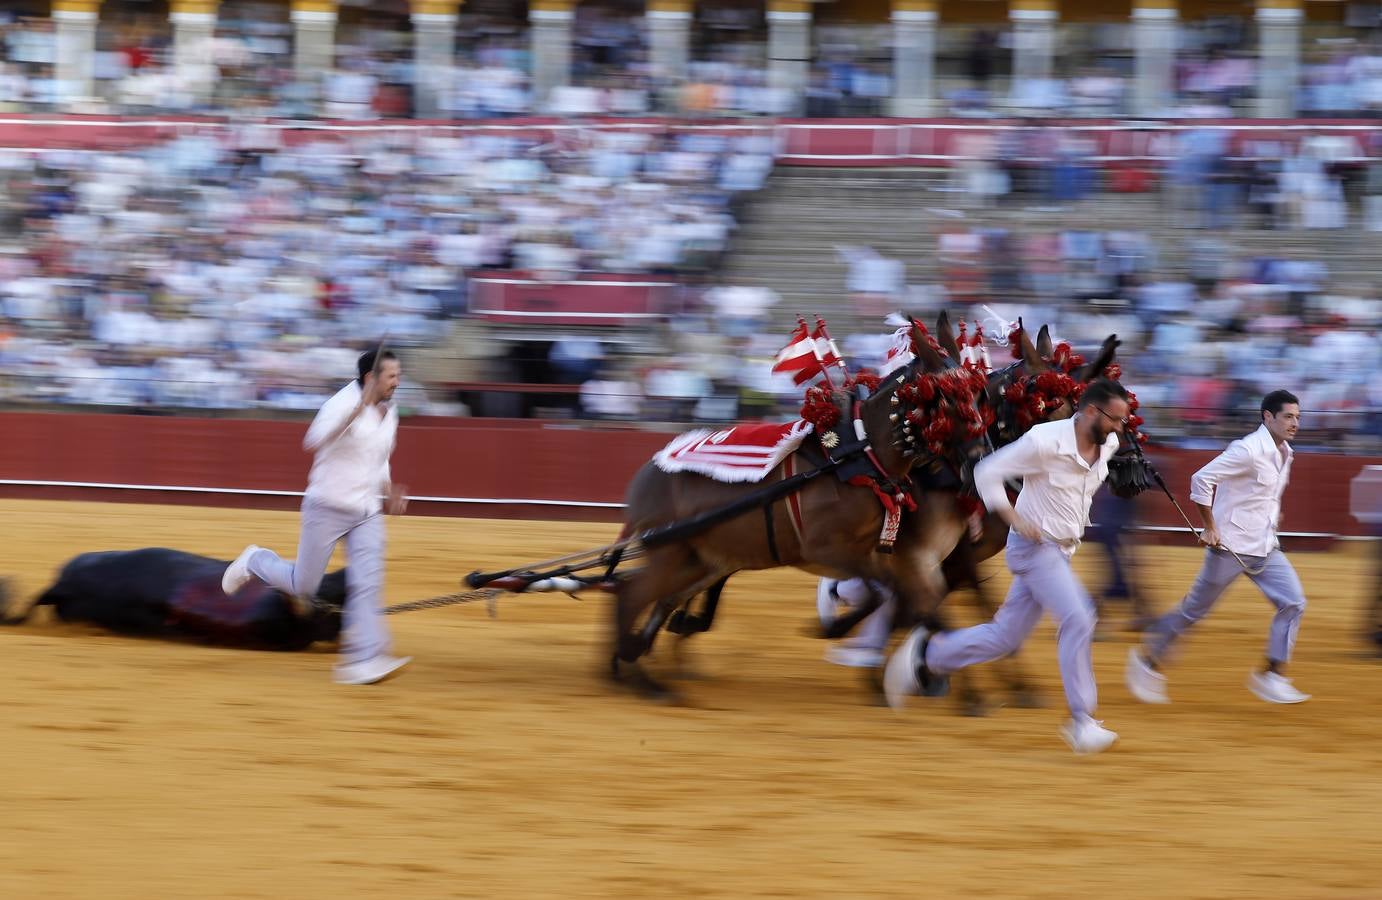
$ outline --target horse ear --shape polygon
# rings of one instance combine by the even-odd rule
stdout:
[[[1047,371],[1050,366],[1032,343],[1025,328],[1019,331],[1020,348],[1024,364],[1028,372],[1034,374]]]
[[[1121,344],[1116,335],[1109,335],[1103,343],[1098,354],[1092,362],[1088,363],[1080,374],[1080,381],[1087,383],[1100,376],[1103,371],[1114,361],[1117,347]]]
[[[941,347],[951,355],[952,359],[959,361],[961,352],[959,347],[946,310],[942,310],[939,315],[936,327],[936,338]]]
[[[916,319],[912,319],[911,336],[913,351],[917,359],[922,365],[925,372],[936,372],[946,368],[942,356],[932,347],[924,328]]]
[[[1048,359],[1052,357],[1054,348],[1048,325],[1043,324],[1039,331],[1036,346],[1036,350],[1043,358]]]

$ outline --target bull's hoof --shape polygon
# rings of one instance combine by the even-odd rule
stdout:
[[[1010,693],[1009,697],[1011,707],[1023,709],[1038,709],[1046,707],[1044,701],[1040,694],[1032,688],[1014,688]]]

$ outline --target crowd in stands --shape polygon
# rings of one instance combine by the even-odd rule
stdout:
[[[1158,441],[1205,447],[1251,427],[1253,405],[1266,393],[1287,384],[1299,396],[1308,416],[1301,443],[1377,452],[1382,446],[1382,291],[1374,284],[1334,284],[1325,265],[1308,258],[1235,258],[1215,239],[1197,239],[1185,267],[1174,274],[1160,263],[1157,245],[1143,232],[1072,232],[1026,235],[1007,246],[1040,247],[1041,255],[1018,254],[1003,276],[1002,300],[957,302],[940,287],[898,286],[890,301],[924,316],[946,309],[984,327],[991,338],[1017,320],[1049,324],[1056,336],[1090,353],[1109,334],[1119,335],[1128,384],[1138,393],[1148,430]],[[801,388],[769,369],[791,323],[769,301],[748,327],[725,327],[715,301],[715,289],[688,307],[674,329],[676,351],[653,359],[630,357],[599,360],[581,389],[581,411],[592,419],[668,418],[709,423],[760,416],[789,417],[800,401]],[[876,370],[883,365],[892,335],[880,319],[876,331],[852,334],[840,341],[852,367]],[[1005,344],[991,340],[990,353],[996,367],[1012,361]]]
[[[443,319],[466,311],[468,275],[480,270],[522,270],[550,280],[585,271],[691,273],[714,266],[732,234],[734,196],[761,186],[772,163],[771,146],[762,138],[716,134],[639,133],[592,132],[546,142],[501,134],[453,138],[391,134],[343,143],[329,137],[295,146],[255,151],[192,135],[140,153],[2,153],[0,162],[0,394],[28,401],[221,407],[312,407],[351,365],[349,348],[387,336],[393,346],[426,346],[445,337]]]
[[[171,26],[165,15],[127,12],[103,17],[99,28],[93,97],[66,97],[55,75],[56,40],[51,19],[0,12],[0,110],[72,110],[111,113],[200,112],[256,116],[366,118],[411,116],[415,79],[433,80],[442,116],[461,119],[532,115],[642,115],[661,112],[695,115],[770,116],[804,112],[813,117],[887,115],[893,93],[890,25],[820,23],[814,28],[810,86],[801,102],[770,82],[766,21],[761,10],[735,3],[701,9],[692,31],[690,67],[685,82],[673,82],[651,65],[647,21],[634,4],[583,2],[577,6],[572,35],[571,83],[539,104],[533,97],[531,46],[526,22],[463,11],[457,29],[455,65],[421,74],[413,65],[412,36],[406,15],[369,12],[338,24],[335,67],[321,76],[299,81],[293,69],[293,32],[286,3],[228,0],[220,4],[217,31],[192,64],[174,72]],[[942,27],[937,36],[938,111],[960,116],[1045,115],[1115,117],[1132,113],[1133,31],[1131,22],[1062,26],[1052,76],[1011,82],[1012,30]],[[1179,24],[1173,95],[1158,115],[1185,118],[1252,114],[1257,82],[1256,32],[1248,19],[1225,16]],[[1296,107],[1305,116],[1382,116],[1382,43],[1375,7],[1303,42]]]
[[[568,385],[568,412],[597,420],[710,422],[792,414],[801,390],[768,370],[794,316],[770,290],[733,287],[715,277],[744,199],[764,185],[775,149],[766,135],[582,130],[544,141],[503,131],[481,136],[329,135],[298,144],[236,143],[193,133],[138,153],[0,152],[0,401],[211,408],[312,409],[351,371],[355,350],[379,341],[410,349],[458,340],[474,273],[519,270],[545,280],[598,271],[691,277],[646,353],[628,353],[584,333],[555,334],[505,355],[473,338],[463,351],[475,379]],[[1353,443],[1382,437],[1382,291],[1336,277],[1308,252],[1244,255],[1215,237],[1225,227],[1382,232],[1382,138],[1375,137],[1364,165],[1323,137],[1292,150],[1263,143],[1231,155],[1223,132],[1208,127],[1178,132],[1164,171],[1098,170],[1093,147],[1077,131],[1036,125],[976,137],[947,185],[955,206],[1068,205],[1106,189],[1142,191],[1158,180],[1190,237],[1174,266],[1162,241],[1132,222],[1123,229],[949,228],[935,239],[941,275],[935,284],[909,285],[903,265],[861,246],[841,246],[851,273],[839,292],[879,323],[876,333],[840,335],[855,366],[880,365],[887,309],[961,309],[993,330],[1020,314],[1085,347],[1116,331],[1153,435],[1192,441],[1237,428],[1223,417],[1271,387],[1292,386],[1315,424],[1309,434]],[[335,69],[310,84],[295,81],[286,5],[227,1],[200,73],[205,92],[172,75],[168,26],[154,17],[102,29],[93,112],[203,111],[262,116],[360,118],[408,116],[412,101],[411,35],[369,21],[341,30]],[[744,39],[697,43],[686,84],[667,84],[649,67],[643,21],[582,3],[574,34],[573,79],[542,111],[532,105],[528,38],[522,26],[463,17],[456,67],[440,74],[442,113],[462,119],[535,113],[639,115],[652,111],[744,116],[786,113],[791,101],[769,84],[759,24],[730,8],[713,28]],[[1070,77],[1000,89],[1005,35],[981,30],[948,51],[968,86],[945,93],[953,112],[978,116],[1011,111],[1122,115],[1129,102],[1124,30],[1095,30]],[[1244,32],[1225,24],[1184,28],[1175,115],[1217,115],[1248,108],[1257,77]],[[821,29],[806,108],[811,115],[869,115],[882,111],[891,92],[886,46],[849,31]],[[1307,112],[1374,115],[1382,111],[1382,50],[1358,39],[1311,47],[1304,60],[1300,106]],[[0,110],[58,109],[51,21],[0,16]],[[458,411],[434,390],[404,400],[415,411]]]

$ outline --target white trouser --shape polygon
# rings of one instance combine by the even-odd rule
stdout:
[[[262,549],[249,557],[248,568],[251,573],[278,590],[306,598],[315,597],[336,545],[343,537],[346,542],[347,561],[346,580],[347,591],[340,648],[344,663],[356,663],[390,651],[390,636],[379,608],[384,572],[385,532],[382,515],[378,512],[366,515],[336,509],[308,496],[302,504],[300,537],[296,562],[289,563],[270,550]]]

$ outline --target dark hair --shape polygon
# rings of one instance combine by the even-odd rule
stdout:
[[[1088,384],[1079,401],[1079,408],[1083,409],[1094,404],[1101,404],[1116,398],[1129,401],[1129,394],[1125,387],[1119,383],[1107,378],[1100,377]]]
[[[1279,414],[1286,403],[1299,405],[1299,399],[1289,391],[1283,390],[1277,390],[1267,394],[1262,400],[1260,409],[1262,413]]]
[[[381,360],[397,360],[397,356],[391,351],[385,349],[381,356],[376,348],[362,353],[357,362],[358,381],[363,386],[365,376],[374,370],[376,363],[376,357],[379,356]]]

